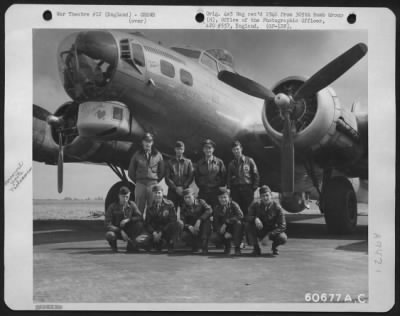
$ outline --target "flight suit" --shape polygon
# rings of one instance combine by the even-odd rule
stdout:
[[[164,163],[162,155],[156,150],[152,149],[151,153],[146,154],[142,148],[136,152],[132,157],[129,165],[128,172],[129,176],[135,184],[135,201],[139,209],[142,213],[145,211],[145,207],[151,205],[153,196],[152,191],[152,187],[160,182],[164,176]]]
[[[243,225],[243,213],[237,203],[231,200],[226,206],[222,206],[219,202],[214,208],[213,215],[213,231],[211,239],[216,245],[228,243],[230,249],[231,240],[226,240],[225,235],[220,233],[221,227],[224,223],[226,226],[226,232],[232,235],[233,243],[236,248],[240,247],[240,244],[242,240]]]
[[[269,205],[265,205],[262,201],[257,200],[250,205],[248,214],[246,217],[246,232],[247,232],[250,244],[253,245],[257,244],[257,238],[262,239],[269,233],[269,239],[273,241],[272,247],[274,250],[278,246],[286,243],[287,239],[287,235],[285,234],[286,226],[286,222],[282,207],[278,203],[273,200]],[[261,230],[257,229],[255,222],[256,217],[260,219],[264,227]]]
[[[105,213],[105,224],[106,232],[105,236],[111,247],[115,250],[117,246],[117,239],[123,240],[121,233],[121,230],[123,230],[133,242],[128,242],[127,246],[127,250],[131,250],[134,244],[141,247],[145,240],[136,241],[136,239],[139,235],[143,233],[144,224],[143,223],[143,218],[141,213],[134,202],[129,201],[127,205],[122,205],[117,202],[110,204]],[[120,222],[124,219],[131,219],[124,227],[120,227]]]
[[[257,167],[253,159],[247,156],[243,155],[238,159],[240,160],[235,159],[230,162],[227,169],[227,187],[231,190],[231,194],[232,200],[238,203],[244,215],[247,215],[248,209],[254,198],[254,191],[258,188],[259,184],[259,175]]]
[[[167,163],[166,168],[165,180],[168,187],[168,191],[167,198],[173,202],[176,208],[183,203],[183,196],[176,193],[176,187],[182,187],[182,189],[187,189],[192,182],[194,177],[194,172],[193,165],[190,159],[184,158],[184,157],[178,160],[175,156]]]
[[[173,202],[166,199],[162,199],[161,203],[157,204],[154,200],[151,206],[147,208],[145,222],[145,228],[149,236],[152,246],[160,251],[162,248],[162,239],[168,244],[168,247],[175,244],[177,237],[179,233],[179,226],[177,222],[177,217],[175,208]],[[160,242],[156,243],[153,239],[153,232],[162,232],[162,236]]]
[[[224,186],[226,181],[226,171],[225,166],[222,160],[214,156],[208,161],[203,158],[197,163],[195,170],[195,182],[199,189],[198,196],[199,199],[204,199],[207,203],[211,205],[215,205],[218,201],[218,188]]]
[[[180,211],[180,217],[182,233],[182,240],[191,245],[193,249],[197,249],[200,244],[203,249],[207,249],[208,241],[211,231],[211,226],[210,217],[212,213],[212,209],[204,200],[200,199],[195,199],[193,205],[190,206],[185,203],[182,204]],[[195,235],[189,230],[189,226],[194,226],[199,218],[201,222],[200,225],[199,234]]]

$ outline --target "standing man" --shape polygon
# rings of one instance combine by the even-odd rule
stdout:
[[[230,199],[230,194],[229,189],[223,187],[219,188],[218,203],[214,208],[213,215],[213,228],[214,228],[211,239],[217,245],[222,243],[225,247],[224,254],[230,254],[232,239],[235,247],[235,255],[241,255],[240,245],[242,238],[242,228],[243,214],[238,204]]]
[[[164,176],[164,163],[162,155],[153,147],[153,137],[150,133],[146,133],[142,139],[142,149],[139,150],[132,156],[128,170],[128,175],[136,185],[135,190],[135,201],[141,212],[144,213],[146,207],[150,206],[152,203],[152,187],[160,182]]]
[[[212,213],[212,209],[204,200],[195,198],[193,190],[190,188],[183,190],[184,201],[180,209],[178,220],[178,222],[182,230],[182,239],[188,244],[192,246],[192,252],[197,252],[198,250],[199,244],[201,244],[203,254],[207,254],[208,250],[208,242],[211,231],[211,226],[210,217]]]
[[[124,186],[119,189],[119,198],[118,202],[111,203],[105,213],[106,240],[108,241],[113,252],[118,252],[117,243],[118,238],[127,242],[127,252],[134,252],[138,251],[138,247],[146,241],[137,237],[143,232],[143,218],[141,213],[134,202],[129,200],[131,191],[126,187]]]
[[[272,194],[270,188],[264,184],[260,189],[260,200],[255,201],[250,205],[248,214],[246,220],[246,229],[249,238],[250,244],[254,245],[253,255],[257,256],[261,254],[261,250],[259,244],[259,240],[261,240],[268,236],[271,241],[272,239],[272,251],[274,255],[279,255],[278,246],[286,243],[287,239],[287,235],[285,234],[286,226],[286,222],[282,207],[276,202],[272,200]]]
[[[196,166],[195,173],[195,182],[199,189],[198,198],[203,199],[210,205],[215,205],[218,201],[218,188],[225,185],[226,177],[226,171],[225,166],[222,160],[218,158],[213,155],[215,148],[215,144],[211,139],[206,139],[202,144],[203,148],[204,158],[200,159]]]
[[[179,227],[177,221],[177,217],[174,205],[171,201],[163,198],[163,188],[158,184],[153,186],[152,190],[153,196],[153,203],[146,209],[145,228],[149,235],[152,247],[161,252],[163,246],[163,242],[167,243],[168,253],[172,253],[174,251],[174,247],[179,231]]]
[[[181,141],[177,141],[175,145],[175,157],[170,160],[167,164],[166,169],[165,181],[168,186],[168,191],[167,198],[173,202],[176,208],[182,204],[183,200],[183,190],[187,189],[192,182],[194,177],[194,171],[193,166],[191,160],[186,158],[183,156],[185,149],[184,143]]]
[[[254,198],[254,191],[259,187],[259,175],[256,164],[253,159],[242,154],[243,147],[239,141],[234,141],[232,144],[232,151],[234,158],[228,165],[227,178],[227,187],[230,188],[233,201],[238,203],[244,215],[247,215],[248,209]]]

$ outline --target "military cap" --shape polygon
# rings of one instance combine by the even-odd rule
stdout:
[[[229,194],[228,195],[230,194],[230,190],[226,187],[219,187],[218,190],[218,194],[217,192],[218,196],[225,194]]]
[[[185,146],[183,142],[181,141],[176,141],[175,146],[175,148],[184,148]]]
[[[130,193],[131,192],[128,187],[124,186],[122,186],[119,190],[119,194],[122,195],[126,195]]]
[[[241,145],[240,141],[236,140],[232,142],[231,147],[232,148],[234,148],[238,146],[242,147],[242,143]]]
[[[152,188],[152,192],[164,191],[163,190],[163,189],[161,185],[157,184],[158,185],[154,185]]]
[[[182,195],[183,193],[183,196],[191,195],[195,193],[194,192],[191,188],[186,188],[188,189],[183,190]]]
[[[215,142],[210,139],[207,139],[203,141],[202,144],[203,147],[207,145],[209,145],[213,147],[214,149],[216,146]]]
[[[145,133],[142,138],[142,141],[152,142],[153,140],[153,135],[150,133]]]
[[[260,187],[259,192],[261,194],[269,192],[271,192],[271,189],[268,187],[270,186],[264,185]]]

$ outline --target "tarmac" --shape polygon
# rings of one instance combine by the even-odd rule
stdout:
[[[340,236],[329,234],[324,223],[323,215],[313,211],[308,214],[290,214],[286,216],[288,224],[287,233],[289,239],[287,244],[280,247],[280,255],[274,257],[271,253],[271,242],[262,248],[262,257],[252,257],[250,246],[242,250],[242,256],[224,255],[223,250],[210,246],[208,255],[193,254],[185,247],[179,245],[174,254],[147,252],[131,254],[125,253],[125,242],[119,241],[120,252],[113,254],[104,238],[103,220],[50,220],[34,221],[34,245],[33,249],[34,267],[34,302],[85,303],[231,303],[301,303],[306,302],[306,294],[321,293],[336,295],[333,302],[338,302],[350,297],[355,300],[361,295],[364,300],[368,300],[368,217],[366,212],[359,213],[357,229],[354,233]]]

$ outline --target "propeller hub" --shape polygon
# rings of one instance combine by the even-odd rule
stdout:
[[[291,98],[287,95],[283,93],[279,93],[275,96],[274,101],[276,105],[281,111],[283,113],[289,111],[291,112],[293,110],[293,106],[291,100]]]
[[[56,127],[60,127],[63,123],[63,121],[62,117],[58,117],[54,115],[49,115],[47,119],[47,123],[52,126]]]

